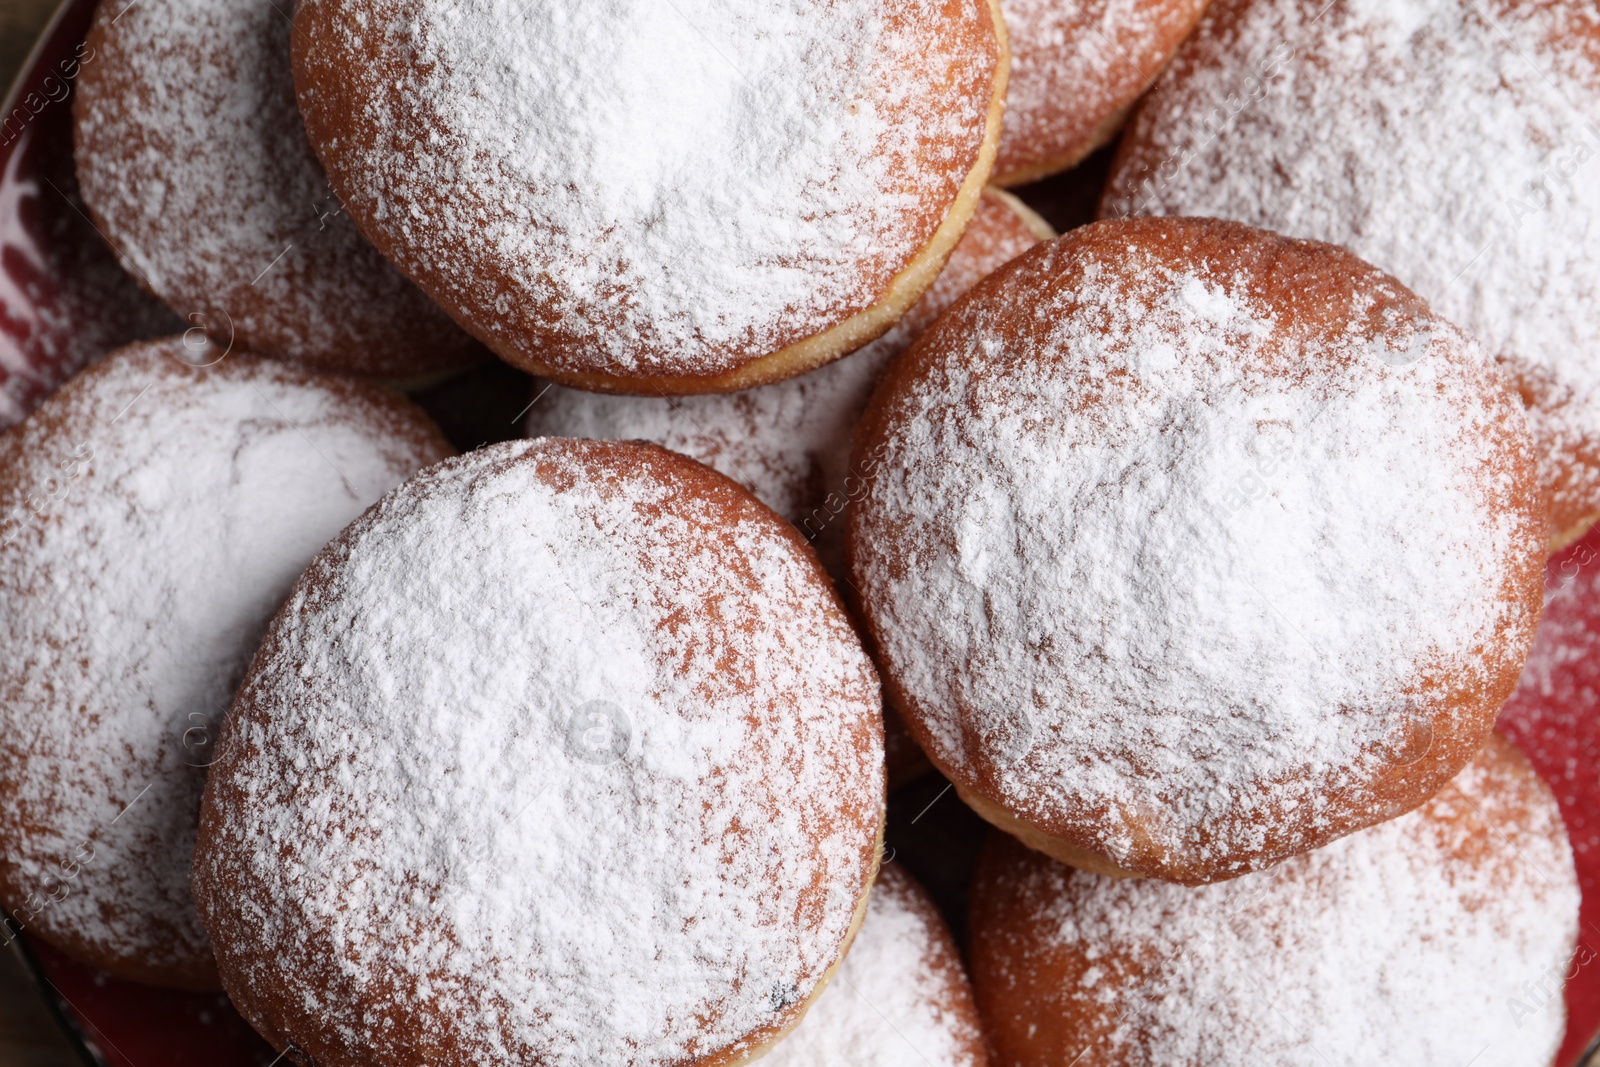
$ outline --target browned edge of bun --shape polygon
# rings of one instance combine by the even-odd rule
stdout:
[[[898,399],[929,365],[939,330],[958,328],[965,308],[997,301],[1001,288],[1016,274],[1039,271],[1054,256],[1056,271],[1068,269],[1081,250],[1120,259],[1135,244],[1156,256],[1188,262],[1231,263],[1252,275],[1255,289],[1295,322],[1312,325],[1337,314],[1357,286],[1381,285],[1394,290],[1396,307],[1443,323],[1425,302],[1396,280],[1337,245],[1289,238],[1232,221],[1174,217],[1143,217],[1095,222],[1031,249],[979,282],[885,370],[855,432],[851,469],[876,473]],[[1503,642],[1484,685],[1473,689],[1447,677],[1419,676],[1418,689],[1449,691],[1438,715],[1427,723],[1427,750],[1414,760],[1395,760],[1349,795],[1313,848],[1415,808],[1430,799],[1476,756],[1489,738],[1500,709],[1518,683],[1543,606],[1544,562],[1542,497],[1535,458],[1525,421],[1494,430],[1507,441],[1508,474],[1523,505],[1519,517],[1527,549],[1508,568],[1499,592],[1527,622],[1527,639],[1513,647]],[[944,760],[929,758],[979,815],[1062,861],[1116,877],[1141,876],[1194,886],[1224,880],[1273,865],[1305,850],[1286,826],[1271,828],[1253,854],[1205,862],[1196,857],[1167,857],[1137,825],[1125,826],[1136,842],[1121,862],[1105,855],[1091,829],[1058,813],[1013,811],[995,782],[982,775],[957,774]],[[845,557],[852,576],[852,603],[883,681],[886,706],[899,714],[925,754],[934,751],[933,735],[924,722],[917,701],[902,686],[887,661],[858,567],[868,550],[858,537],[859,503],[847,515]],[[1492,367],[1484,379],[1510,410],[1522,410],[1513,389]],[[1370,307],[1369,316],[1378,316],[1388,304]]]
[[[219,731],[214,764],[203,795],[195,854],[193,889],[202,921],[216,948],[221,983],[240,1012],[269,1043],[303,1067],[369,1067],[362,1057],[347,1057],[338,1045],[297,1035],[295,1021],[305,1015],[293,997],[248,981],[225,935],[227,919],[218,904],[237,895],[238,886],[214,883],[215,874],[200,858],[219,849],[220,828],[230,807],[245,807],[249,798],[225,780],[227,763],[234,759],[236,723],[253,713],[250,696],[258,687],[281,629],[293,624],[288,609],[300,593],[318,590],[327,572],[348,549],[353,534],[364,521],[359,518],[319,552],[269,625],[260,650],[251,663]],[[771,531],[796,550],[833,610],[850,633],[860,633],[817,555],[800,531],[733,479],[696,460],[646,441],[604,441],[545,437],[514,457],[500,460],[501,464],[538,463],[540,450],[554,448],[629,456],[633,467],[654,466],[679,477],[706,499],[719,500],[724,511],[759,514]],[[838,969],[865,919],[872,886],[883,855],[887,812],[886,802],[880,799],[865,874],[850,925],[837,956],[811,994],[771,1026],[751,1034],[744,1045],[693,1059],[691,1067],[739,1067],[760,1057],[797,1026]],[[864,656],[871,677],[878,679],[876,665]],[[881,717],[871,725],[882,744]],[[382,506],[382,499],[367,514]]]
[[[413,277],[412,281],[447,311],[462,329],[476,337],[508,363],[534,375],[575,389],[632,395],[667,396],[733,392],[784,380],[816,369],[858,349],[888,331],[936,279],[974,212],[989,178],[1001,136],[1010,65],[1010,50],[999,0],[961,0],[978,4],[986,15],[994,46],[994,69],[983,137],[977,156],[932,238],[892,279],[873,304],[821,332],[751,360],[731,370],[715,375],[659,375],[571,371],[508,351],[448,302],[431,280]],[[303,104],[306,87],[316,83],[307,32],[296,32],[292,52],[296,86]],[[321,135],[310,138],[342,203],[352,202],[338,168],[330,166]],[[381,235],[366,234],[388,256],[388,242]],[[308,128],[318,125],[308,114]]]

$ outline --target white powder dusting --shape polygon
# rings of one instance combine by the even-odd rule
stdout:
[[[945,309],[985,275],[1038,242],[1043,221],[1022,217],[1004,195],[988,191],[937,281],[891,331],[858,352],[814,372],[768,386],[735,393],[675,398],[618,396],[539,385],[527,421],[528,435],[649,440],[695,458],[730,476],[802,529],[831,563],[843,523],[834,519],[851,492],[849,453],[851,435],[883,367]]]
[[[761,1061],[767,1067],[987,1067],[970,987],[952,939],[925,891],[897,867],[884,867],[872,892],[867,916],[842,966],[797,1028]]]
[[[0,832],[7,842],[3,871],[14,911],[28,893],[65,895],[43,907],[29,930],[143,967],[196,966],[210,954],[187,888],[200,794],[218,721],[270,616],[315,551],[386,490],[448,450],[421,413],[386,394],[276,365],[233,357],[207,371],[184,365],[201,355],[176,340],[127,347],[77,378],[4,439],[0,476],[0,737]],[[82,858],[85,844],[93,855],[73,878],[62,878],[62,866]]]
[[[735,0],[596,0],[577,5],[541,0],[312,0],[301,11],[310,39],[300,70],[301,105],[348,205],[404,269],[446,305],[457,308],[500,353],[570,370],[709,375],[722,373],[830,327],[879,300],[890,281],[928,242],[978,158],[999,54],[985,4],[972,0],[778,0],[755,7]]]
[[[1011,45],[1012,61],[1003,134],[995,171],[998,178],[1031,171],[1086,147],[1103,125],[1142,94],[1202,10],[1205,0],[1003,0],[1002,7]]]
[[[887,443],[882,464],[851,519],[852,567],[886,671],[910,704],[933,759],[1023,817],[1072,827],[1118,863],[1202,862],[1218,877],[1321,843],[1331,826],[1364,825],[1386,814],[1363,785],[1404,760],[1392,742],[1416,721],[1444,731],[1488,729],[1493,678],[1514,677],[1537,621],[1530,603],[1541,540],[1527,435],[1515,397],[1459,330],[1419,312],[1374,344],[1372,320],[1410,299],[1374,272],[1355,282],[1343,257],[1320,278],[1289,244],[1239,226],[1098,224],[1018,260],[948,312],[906,356],[866,417],[886,419],[857,442],[858,451]],[[1206,263],[1168,249],[1189,233],[1215,233]],[[1268,305],[1261,289],[1293,284]]]
[[[1104,214],[1163,214],[1231,218],[1298,236],[1340,243],[1399,278],[1507,363],[1532,403],[1533,430],[1547,453],[1547,475],[1576,477],[1557,498],[1558,520],[1577,521],[1600,503],[1600,164],[1600,16],[1592,4],[1393,0],[1327,3],[1323,0],[1220,0],[1138,115],[1107,193]]]
[[[143,0],[101,5],[91,39],[98,47],[94,62],[85,66],[74,103],[76,157],[83,195],[108,238],[150,289],[220,344],[231,338],[250,350],[342,369],[400,376],[449,367],[473,356],[471,342],[364,239],[343,210],[314,156],[296,106],[290,60],[291,0]]]
[[[428,470],[389,496],[316,561],[276,622],[233,709],[209,785],[194,885],[232,997],[259,1030],[320,1060],[670,1064],[747,1045],[790,1018],[841,952],[858,897],[871,877],[885,786],[876,676],[820,570],[772,513],[703,468],[655,447],[548,440],[497,445]]]
[[[1006,930],[1025,930],[1026,938],[975,928],[975,966],[986,1008],[1010,989],[1018,1012],[999,1027],[1019,1032],[1033,1019],[1046,1028],[1063,1015],[1090,1021],[1063,1042],[1085,1062],[1141,1067],[1238,1062],[1325,1067],[1330,1064],[1387,1063],[1437,1067],[1548,1067],[1561,1041],[1566,1017],[1560,988],[1574,958],[1580,896],[1573,861],[1554,801],[1530,769],[1498,742],[1425,807],[1262,873],[1195,890],[1144,880],[1116,881],[1068,869],[1013,845],[992,857],[980,882],[974,922],[1013,907]]]

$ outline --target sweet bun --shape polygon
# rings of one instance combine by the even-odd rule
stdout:
[[[1550,1067],[1566,1023],[1560,986],[1573,971],[1580,893],[1571,851],[1550,791],[1511,746],[1497,737],[1453,783],[1422,808],[1270,870],[1221,885],[1190,889],[1144,880],[1115,880],[1062,866],[1000,834],[991,835],[975,875],[971,911],[973,980],[998,1061],[1016,1067],[1184,1067],[1241,1062],[1320,1067],[1330,1063],[1391,1063],[1434,1067]]]
[[[304,0],[295,13],[294,75],[307,128],[342,202],[379,249],[504,359],[528,371],[582,388],[649,395],[731,391],[791,377],[844,355],[887,330],[931,284],[978,204],[1000,134],[1008,60],[996,0],[787,0],[755,7],[722,0],[595,0],[578,6],[503,0]]]
[[[494,445],[424,471],[368,511],[314,561],[267,634],[228,717],[204,795],[193,890],[231,1000],[268,1040],[306,1064],[736,1064],[758,1056],[793,1027],[824,985],[865,914],[885,813],[877,678],[819,564],[790,526],[723,475],[654,445],[547,439]]]
[[[38,936],[86,963],[128,979],[187,988],[217,988],[216,970],[188,888],[200,797],[218,722],[270,616],[316,551],[368,505],[420,467],[446,457],[450,450],[426,416],[398,396],[361,382],[236,355],[210,368],[189,365],[222,355],[175,339],[126,347],[76,377],[0,441],[0,795],[0,893],[10,910],[8,929]]]
[[[1134,102],[1146,91],[1201,16],[1209,0],[1002,0],[1012,59],[1003,131],[991,181],[1004,187],[1025,184],[1068,169],[1116,136]]]
[[[873,889],[867,913],[849,954],[801,1024],[760,1062],[766,1067],[987,1067],[989,1060],[970,985],[956,945],[928,893],[909,876],[893,865],[882,868]]]
[[[1066,863],[1198,885],[1267,866],[1421,805],[1476,755],[1523,666],[1542,607],[1543,522],[1534,453],[1518,399],[1470,340],[1397,282],[1340,249],[1215,220],[1146,219],[1092,224],[1030,251],[978,284],[886,371],[857,432],[854,456],[879,460],[848,520],[846,557],[889,696],[934,764],[981,815]]]
[[[74,98],[74,151],[83,198],[96,224],[139,282],[218,344],[340,371],[404,379],[449,370],[485,359],[487,354],[373,249],[343,212],[310,148],[296,106],[289,58],[292,4],[235,0],[104,0],[95,12],[86,43],[94,62],[84,62]]]
[[[1543,477],[1550,492],[1550,539],[1556,548],[1574,540],[1600,515],[1600,240],[1600,183],[1590,171],[1600,145],[1600,10],[1575,0],[1430,0],[1329,4],[1322,0],[1218,0],[1130,124],[1106,189],[1102,215],[1200,215],[1234,219],[1293,235],[1341,244],[1403,281],[1498,359],[1522,394],[1543,459]]]
[[[624,396],[582,391],[554,385],[538,385],[526,422],[528,435],[649,440],[696,459],[733,478],[798,527],[832,569],[840,562],[844,511],[862,475],[850,468],[850,436],[884,367],[953,302],[987,274],[1053,234],[1047,223],[1010,194],[989,188],[937,281],[889,332],[856,353],[803,376],[741,392],[681,398]]]

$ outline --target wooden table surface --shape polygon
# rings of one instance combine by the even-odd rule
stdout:
[[[83,1062],[60,1031],[24,967],[15,946],[0,951],[0,1067],[83,1067]],[[56,5],[55,0],[0,0],[0,93],[8,87]]]

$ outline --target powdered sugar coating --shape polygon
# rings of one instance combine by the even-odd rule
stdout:
[[[1068,168],[1114,134],[1119,116],[1146,90],[1203,11],[1207,0],[1002,0],[1012,57],[1004,128],[993,180],[1010,186]]]
[[[1003,1061],[1024,1067],[1070,1062],[1121,1067],[1198,1065],[1241,1061],[1322,1067],[1331,1063],[1398,1063],[1441,1067],[1549,1067],[1566,1023],[1560,986],[1573,967],[1580,897],[1572,857],[1553,798],[1519,757],[1499,740],[1425,807],[1264,872],[1224,884],[1193,889],[1140,880],[1117,881],[1063,867],[1013,844],[992,842],[975,884],[973,967],[979,998]]]
[[[1400,278],[1505,363],[1527,398],[1536,437],[1546,453],[1545,476],[1556,488],[1555,533],[1566,535],[1600,509],[1600,134],[1600,16],[1591,5],[1576,2],[1388,0],[1218,0],[1169,73],[1139,111],[1110,182],[1103,212],[1223,217],[1340,244]]]
[[[761,1061],[769,1067],[984,1067],[988,1062],[970,988],[954,943],[926,892],[897,867],[887,866],[879,873],[862,927],[843,964],[797,1028]]]
[[[382,493],[449,450],[424,416],[398,398],[352,382],[235,357],[204,371],[184,364],[204,355],[173,340],[126,347],[73,381],[4,439],[0,476],[0,717],[0,830],[8,844],[1,869],[7,901],[25,928],[99,965],[136,978],[214,987],[216,972],[187,887],[200,797],[218,721],[269,618],[315,551]]]
[[[684,1063],[735,1055],[776,1035],[843,951],[859,899],[872,878],[884,790],[877,679],[819,567],[786,524],[720,475],[651,445],[546,440],[500,444],[431,468],[386,498],[315,562],[272,628],[232,711],[208,787],[194,885],[230,996],[269,1039],[323,1063]]]
[[[528,435],[649,440],[701,461],[740,482],[764,502],[796,524],[830,561],[837,554],[842,522],[834,521],[850,495],[849,447],[852,432],[883,368],[947,307],[984,276],[1049,235],[1048,226],[1008,195],[988,190],[940,276],[891,331],[858,352],[814,372],[774,384],[740,392],[676,398],[618,396],[540,385],[527,419]]]
[[[927,246],[980,155],[1001,51],[983,0],[780,0],[756,8],[729,0],[599,0],[575,6],[540,0],[308,0],[297,15],[296,74],[302,111],[335,184],[363,227],[396,262],[505,358],[527,366],[624,376],[719,375],[826,330],[883,298],[892,279]]]
[[[446,369],[480,358],[482,352],[367,242],[343,211],[311,149],[295,101],[290,59],[291,4],[257,0],[141,0],[134,5],[108,0],[99,7],[90,35],[97,61],[85,65],[74,103],[76,159],[84,197],[106,237],[125,258],[136,279],[218,342],[333,369],[401,377]]]
[[[857,454],[880,450],[883,460],[849,523],[851,571],[893,695],[929,756],[958,783],[1050,834],[1140,873],[1185,881],[1211,881],[1276,861],[1420,803],[1472,757],[1521,668],[1539,615],[1540,532],[1530,444],[1517,401],[1469,341],[1390,279],[1337,250],[1218,222],[1151,220],[1084,227],[996,272],[942,318],[887,375],[858,433]],[[1421,754],[1404,751],[1413,728],[1430,742]]]

